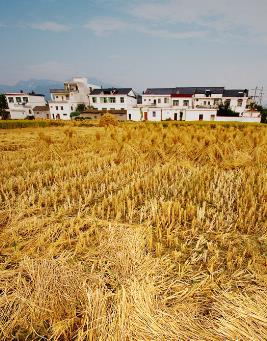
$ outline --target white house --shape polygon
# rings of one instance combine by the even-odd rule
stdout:
[[[104,89],[94,89],[89,96],[90,102],[90,106],[95,108],[99,110],[127,110],[137,105],[137,95],[132,88],[108,88]]]
[[[88,83],[86,78],[74,78],[70,81],[64,83],[64,89],[50,89],[51,96],[51,100],[49,103],[51,119],[58,119],[69,120],[71,112],[74,112],[79,104],[85,104],[87,107],[89,104],[89,96],[91,92],[95,89],[100,88],[99,86]]]
[[[251,98],[249,97],[248,90],[227,90],[223,87],[177,87],[175,88],[149,88],[143,93],[141,106],[137,106],[128,110],[128,119],[137,121],[142,120],[159,121],[168,119],[175,120],[181,120],[192,121],[196,120],[217,121],[229,120],[246,122],[260,122],[260,116],[259,112],[250,109]],[[228,107],[237,114],[231,117],[223,115],[218,109],[221,104],[230,106]]]
[[[18,93],[7,93],[5,94],[7,101],[11,119],[24,119],[30,116],[34,116],[34,113],[33,108],[37,106],[45,106],[46,104],[45,98],[44,95],[32,93],[26,93],[22,91]]]

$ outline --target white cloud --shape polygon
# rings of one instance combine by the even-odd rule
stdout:
[[[43,31],[61,32],[65,32],[70,30],[70,28],[69,26],[54,22],[53,22],[47,21],[49,22],[43,22],[30,25],[31,28]]]
[[[267,5],[267,0],[256,0],[252,1],[244,0],[223,0],[219,1],[209,0],[190,0],[190,3],[186,0],[148,1],[146,3],[138,2],[133,5],[127,7],[126,11],[131,15],[147,22],[166,24],[190,24],[196,26],[209,28],[212,31],[221,32],[236,31],[237,35],[240,30],[245,34],[256,34],[263,35],[267,33],[266,19]]]
[[[187,31],[176,31],[174,30],[170,31],[166,29],[162,29],[156,28],[150,25],[143,25],[138,23],[129,22],[110,17],[104,17],[98,18],[92,20],[85,25],[85,27],[91,30],[97,35],[101,36],[108,35],[115,32],[119,32],[124,30],[128,30],[141,33],[152,36],[159,37],[167,39],[182,39],[198,37],[205,35],[207,33],[204,31],[195,31],[191,30]]]
[[[113,32],[119,31],[123,29],[129,29],[130,25],[126,22],[110,17],[102,17],[91,20],[85,26],[85,28],[87,28],[91,30],[97,35],[107,35]]]

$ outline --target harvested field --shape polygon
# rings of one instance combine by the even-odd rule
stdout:
[[[7,340],[193,340],[267,340],[267,127],[263,125],[228,124],[151,124],[126,124],[115,127],[98,127],[68,126],[0,130],[0,340]]]

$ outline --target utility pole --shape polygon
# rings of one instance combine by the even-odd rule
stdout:
[[[262,86],[261,90],[260,88],[259,101],[259,105],[262,105],[262,103],[264,92],[264,87]]]

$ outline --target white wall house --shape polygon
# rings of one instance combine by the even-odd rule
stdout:
[[[44,95],[38,94],[33,93],[35,92],[29,93],[22,92],[18,93],[7,93],[5,94],[7,101],[11,119],[24,119],[28,117],[29,116],[34,116],[34,113],[33,108],[37,106],[45,106],[46,104],[45,98]]]
[[[58,119],[69,120],[71,112],[74,112],[79,104],[85,104],[87,107],[89,104],[89,96],[91,92],[95,89],[100,88],[99,86],[88,83],[86,78],[74,78],[70,81],[64,83],[64,88],[60,89],[50,89],[51,96],[51,100],[49,103],[51,119]]]
[[[244,122],[260,122],[260,116],[259,112],[250,110],[249,105],[251,101],[247,90],[227,90],[223,87],[177,87],[175,88],[149,88],[143,93],[142,100],[142,105],[128,110],[128,119],[137,121],[141,120],[158,121],[169,119],[174,120],[181,120],[192,121],[197,120],[216,121],[230,120]],[[231,109],[237,113],[232,117],[220,116],[218,109],[221,104],[228,104]]]
[[[95,108],[99,110],[127,110],[137,105],[137,95],[132,88],[108,88],[104,89],[94,89],[89,96],[90,106]]]

